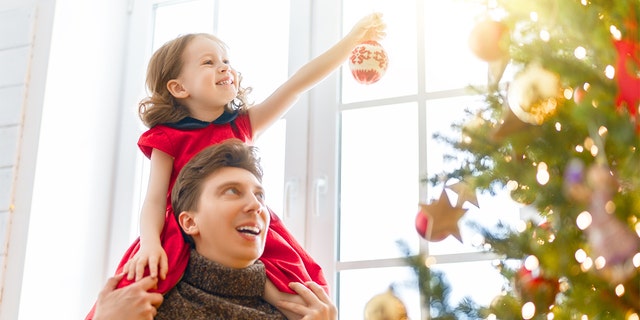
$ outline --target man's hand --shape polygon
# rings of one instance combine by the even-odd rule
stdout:
[[[297,293],[304,300],[303,304],[297,303],[290,301],[279,301],[276,306],[302,316],[301,320],[333,320],[337,319],[337,309],[321,286],[320,286],[314,282],[308,282],[304,284],[292,282],[288,286]]]
[[[93,320],[152,320],[157,313],[157,309],[163,301],[163,296],[159,293],[152,293],[147,291],[156,287],[158,281],[157,277],[146,277],[137,282],[125,287],[116,289],[117,285],[126,273],[122,273],[113,277],[109,278],[105,286],[99,294],[94,315]]]

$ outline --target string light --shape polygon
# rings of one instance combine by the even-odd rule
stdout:
[[[638,254],[635,254],[632,260],[633,261],[633,265],[637,268],[640,267],[640,253],[636,253]]]
[[[615,68],[613,66],[609,65],[607,65],[607,67],[605,69],[605,76],[610,79],[613,79],[615,75]]]
[[[577,216],[576,221],[576,225],[577,225],[579,229],[584,230],[591,225],[592,221],[592,217],[590,213],[586,211],[583,211]]]
[[[621,32],[616,26],[612,25],[611,24],[610,29],[609,27],[610,32],[615,40],[620,40],[622,36]]]
[[[535,314],[535,309],[536,311],[535,304],[532,302],[528,302],[524,304],[521,311],[522,317],[524,319],[532,319]]]
[[[539,35],[542,41],[547,42],[550,40],[550,33],[546,30],[541,30]]]
[[[602,256],[600,256],[596,258],[594,262],[595,266],[596,269],[599,270],[603,269],[606,265],[606,259]]]
[[[582,249],[578,249],[575,253],[574,256],[577,262],[580,263],[584,262],[586,260],[587,256],[586,252]]]
[[[580,46],[578,46],[574,51],[574,55],[577,59],[582,60],[586,57],[586,50],[584,47]]]
[[[548,167],[546,163],[542,162],[538,165],[538,168],[536,178],[537,180],[540,185],[545,185],[549,182],[550,176],[549,172],[548,171]]]

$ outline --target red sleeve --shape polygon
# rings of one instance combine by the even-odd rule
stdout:
[[[157,126],[148,130],[141,135],[138,141],[138,145],[140,149],[147,158],[151,158],[151,153],[154,148],[162,151],[174,157],[175,157],[175,148],[170,138],[166,131],[162,129],[162,126]]]
[[[242,113],[236,118],[235,122],[240,132],[243,136],[244,137],[237,137],[242,140],[251,144],[253,137],[252,129],[250,120],[248,112],[244,112],[246,113]]]

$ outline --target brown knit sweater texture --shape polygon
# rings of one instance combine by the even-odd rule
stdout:
[[[266,280],[264,265],[259,261],[245,269],[236,269],[223,266],[200,255],[193,249],[190,255],[190,261],[182,278],[177,285],[164,296],[164,301],[158,309],[156,320],[179,319],[197,320],[212,319],[227,319],[252,320],[259,319],[276,320],[286,319],[284,315],[262,298]]]

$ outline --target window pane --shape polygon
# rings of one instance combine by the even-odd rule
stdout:
[[[492,301],[502,290],[503,286],[507,285],[504,278],[494,266],[492,261],[479,261],[475,262],[452,263],[444,264],[437,264],[431,267],[434,270],[443,272],[446,281],[449,285],[450,290],[449,305],[457,305],[463,298],[468,297],[480,305],[489,306]]]
[[[408,267],[390,267],[388,268],[362,269],[343,271],[339,272],[339,280],[340,286],[338,305],[340,312],[340,319],[363,319],[365,307],[367,302],[376,295],[383,293],[392,285],[394,289],[394,293],[403,303],[407,309],[409,318],[412,319],[421,319],[420,314],[420,298],[417,285],[415,273]]]
[[[219,20],[217,34],[229,47],[229,53],[232,66],[243,75],[243,86],[249,86],[253,88],[250,99],[256,102],[261,102],[288,78],[289,42],[289,18],[290,4],[289,0],[273,0],[269,1],[253,0],[236,0],[232,1],[219,1]]]
[[[417,109],[416,104],[402,104],[371,108],[351,110],[342,112],[342,135],[340,177],[339,257],[341,261],[380,259],[401,256],[396,243],[400,239],[417,247],[417,238],[413,223],[417,209],[417,197],[419,184],[418,173],[418,132]],[[392,121],[397,118],[408,119],[417,119],[413,122]]]
[[[439,1],[424,1],[425,50],[426,78],[426,91],[430,92],[451,89],[464,88],[471,84],[486,84],[487,65],[472,54],[468,46],[468,36],[474,24],[475,17],[486,8],[468,1],[446,0]]]
[[[155,7],[154,34],[153,41],[154,51],[166,42],[182,34],[188,33],[203,32],[209,33],[213,32],[214,10],[214,1],[208,0],[196,0],[177,3],[165,4],[160,4]]]
[[[260,162],[263,168],[263,185],[266,191],[266,203],[274,212],[282,218],[283,210],[284,174],[285,157],[286,120],[280,119],[260,136],[255,145],[259,148]]]
[[[417,74],[416,15],[416,5],[414,1],[353,0],[355,1],[344,1],[344,17],[343,30],[346,35],[359,18],[370,12],[381,12],[387,25],[387,36],[380,41],[387,54],[389,61],[388,69],[383,77],[376,83],[369,85],[363,85],[356,82],[352,75],[347,62],[342,66],[342,103],[347,103],[400,96],[413,95],[417,94]]]

